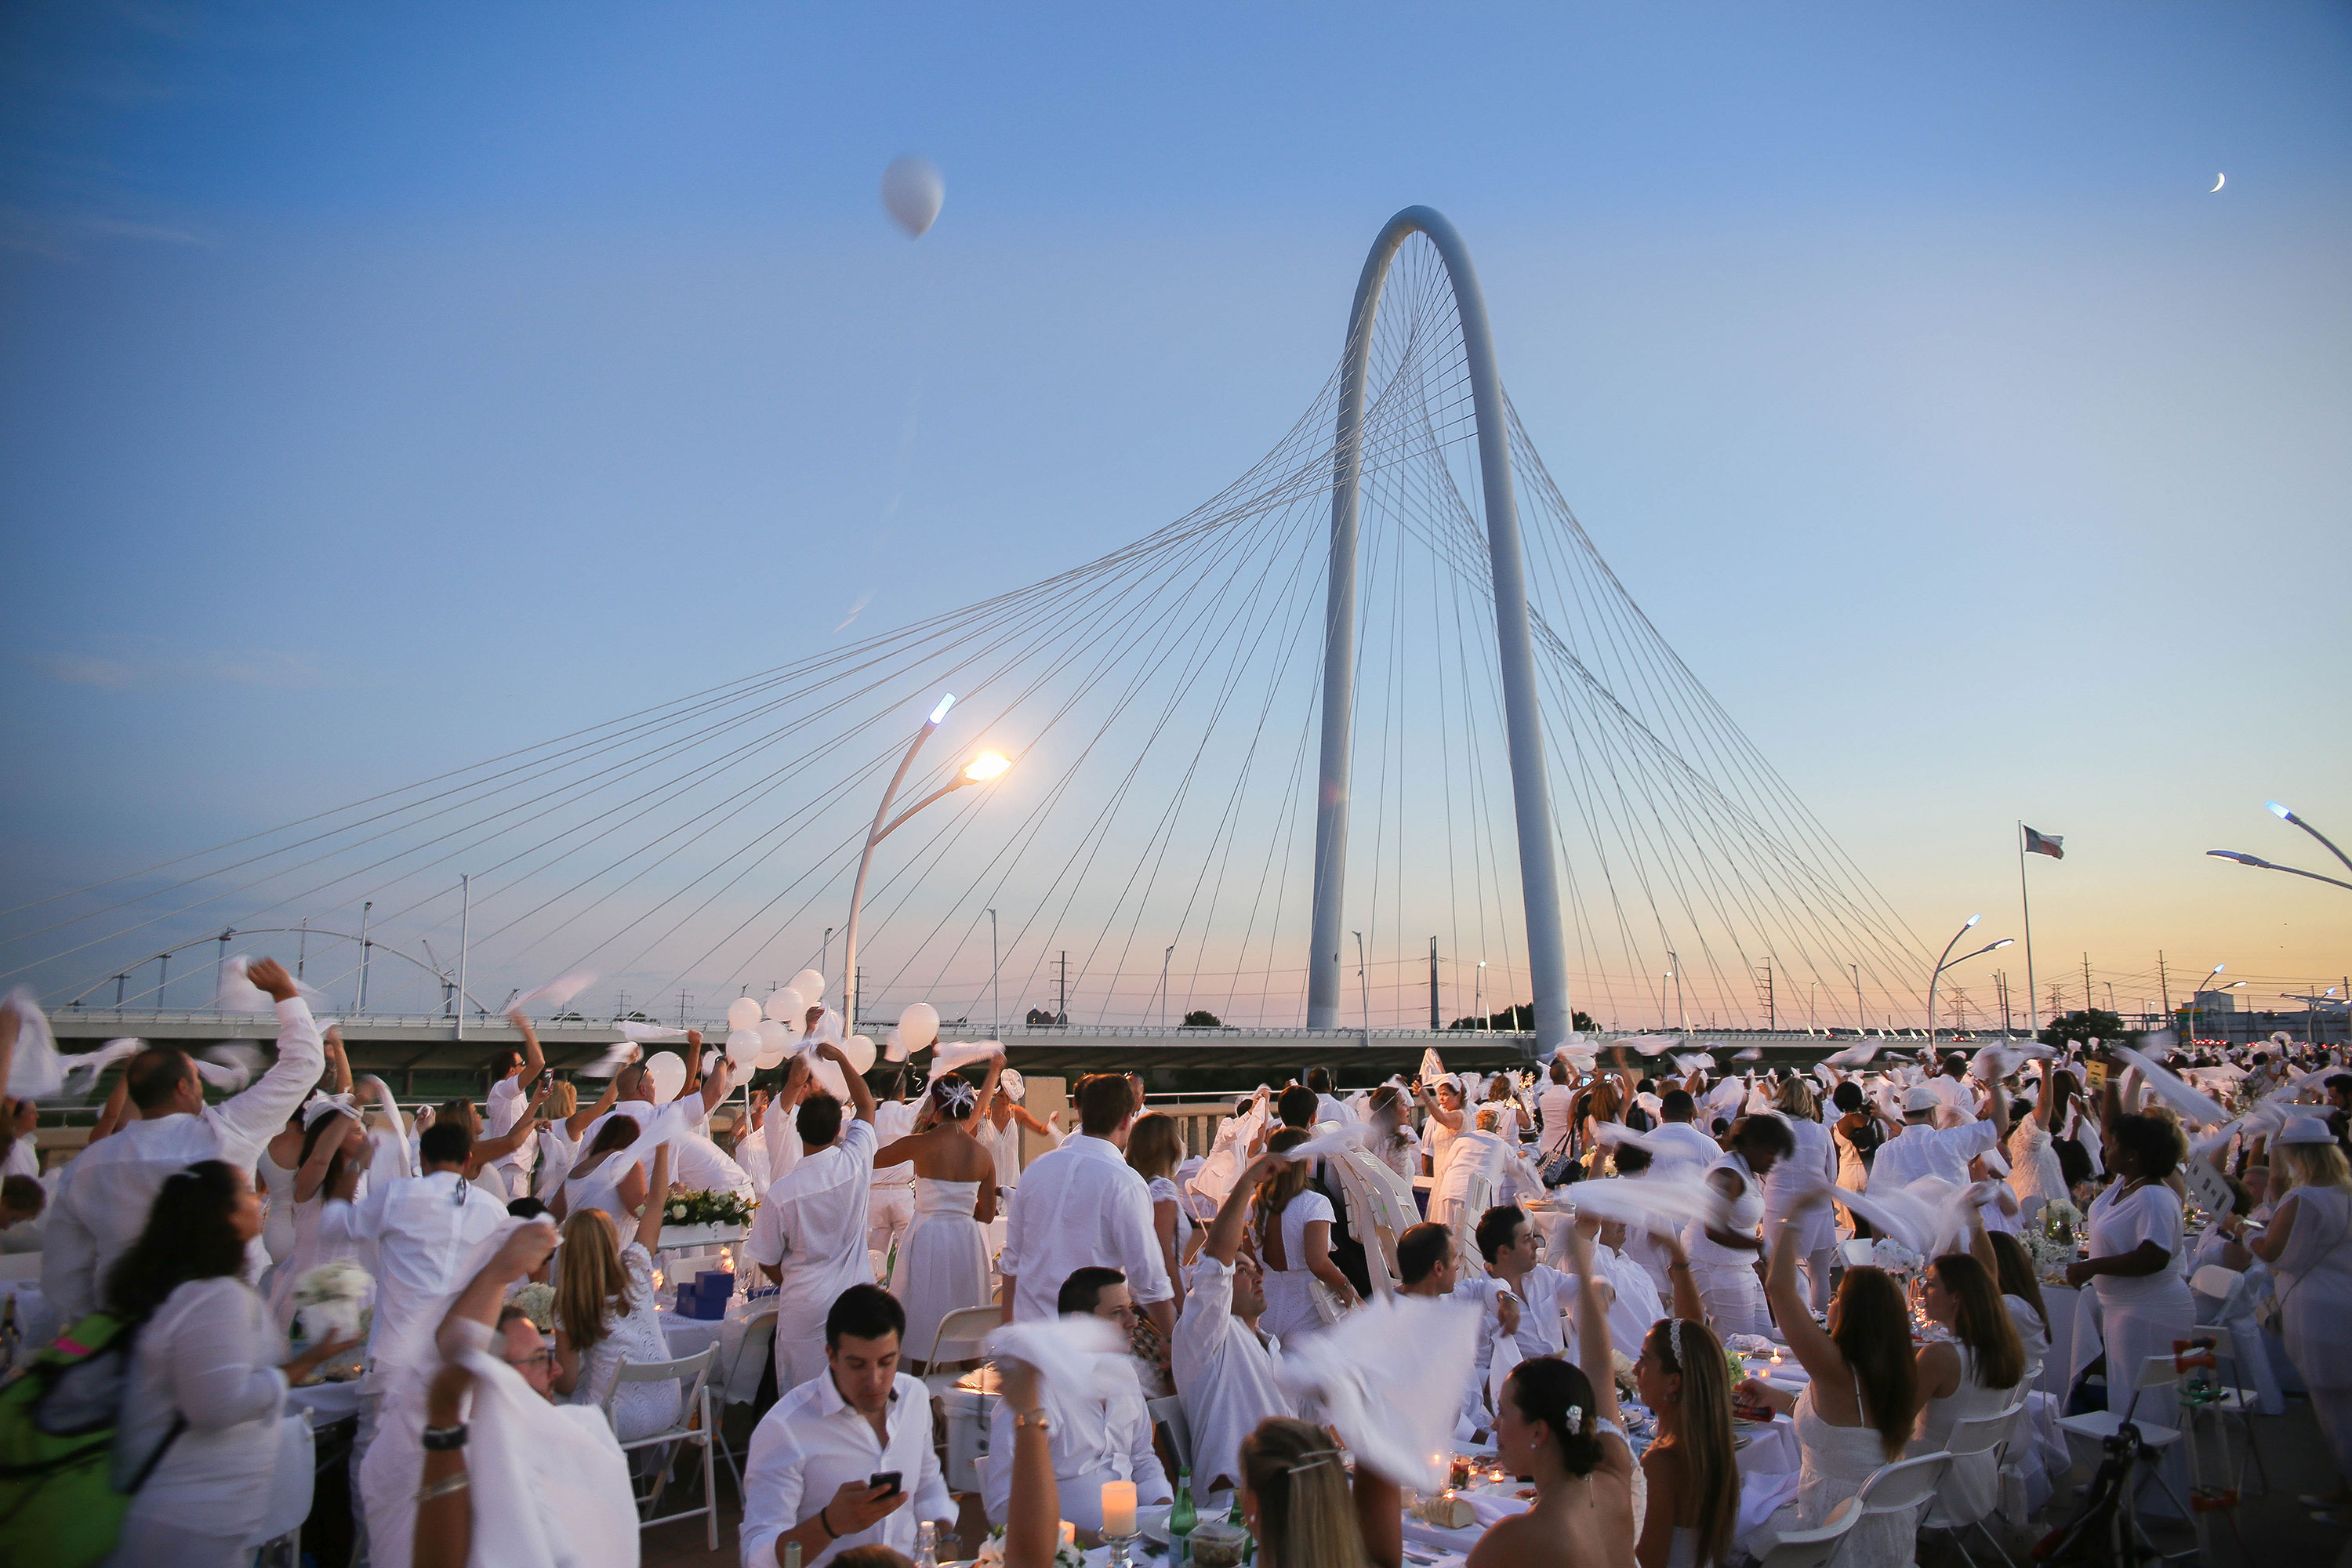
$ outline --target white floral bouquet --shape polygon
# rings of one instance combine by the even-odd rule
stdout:
[[[1925,1268],[1927,1260],[1922,1255],[1890,1237],[1880,1237],[1872,1241],[1871,1257],[1873,1266],[1897,1276],[1908,1276]]]
[[[974,1561],[974,1568],[1003,1568],[1004,1551],[1004,1529],[1000,1526],[993,1530],[983,1542]],[[1055,1568],[1085,1568],[1085,1555],[1076,1544],[1070,1526],[1065,1521],[1055,1557]]]
[[[672,1226],[702,1225],[739,1226],[748,1224],[754,1205],[738,1192],[702,1190],[688,1191],[673,1188],[665,1204],[664,1221]]]
[[[359,1337],[374,1291],[373,1277],[353,1261],[341,1259],[311,1268],[298,1280],[292,1299],[298,1309],[297,1322],[304,1338],[312,1344]]]
[[[543,1333],[553,1333],[555,1290],[551,1284],[541,1282],[526,1282],[509,1300]]]

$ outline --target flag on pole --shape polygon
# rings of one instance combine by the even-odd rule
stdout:
[[[2043,854],[2054,858],[2063,858],[2063,836],[2045,836],[2028,826],[2024,826],[2024,848],[2025,852]]]

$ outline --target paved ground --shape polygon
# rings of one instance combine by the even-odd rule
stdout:
[[[2211,1552],[2205,1561],[2221,1568],[2252,1563],[2259,1568],[2352,1568],[2352,1532],[2313,1521],[2296,1494],[2326,1491],[2335,1481],[2333,1462],[2307,1402],[2294,1398],[2284,1415],[2255,1418],[2256,1437],[2269,1469],[2270,1491],[2245,1500],[2238,1513],[2238,1529],[2247,1550],[2242,1558],[2224,1515],[2210,1516]],[[645,1535],[644,1568],[678,1568],[735,1563],[740,1507],[731,1479],[722,1476],[719,1548],[709,1552],[702,1520],[656,1527]],[[2002,1547],[2020,1568],[2028,1564],[2032,1542],[2070,1517],[2072,1498],[2053,1501],[2028,1531],[2000,1531]],[[2158,1547],[2168,1552],[2190,1552],[2195,1542],[2186,1528],[2158,1526],[2153,1531]],[[736,1406],[726,1429],[740,1459],[749,1445],[748,1412]],[[1940,1544],[1924,1548],[1921,1562],[1932,1568],[1960,1561]],[[1972,1534],[1971,1550],[1983,1568],[1992,1567]],[[691,1506],[693,1500],[673,1491],[670,1507]],[[2077,1469],[2075,1482],[2088,1480],[2088,1471]]]

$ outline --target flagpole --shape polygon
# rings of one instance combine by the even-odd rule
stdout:
[[[2028,1005],[2030,1031],[2038,1036],[2038,1000],[2035,993],[2030,910],[2023,826],[2021,818],[2017,823],[2017,843],[2021,880],[2021,899],[2023,919],[2025,954],[2028,970]]]

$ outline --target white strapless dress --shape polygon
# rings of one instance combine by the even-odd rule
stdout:
[[[257,1169],[264,1187],[268,1207],[263,1242],[272,1263],[282,1265],[294,1250],[297,1238],[293,1190],[297,1171],[278,1165],[265,1143],[257,1161]]]
[[[915,1213],[909,1228],[899,1247],[888,1288],[906,1310],[907,1325],[903,1342],[911,1359],[929,1359],[935,1333],[948,1312],[985,1304],[992,1299],[986,1239],[974,1216],[981,1184],[934,1180],[918,1175],[914,1183]],[[950,1341],[941,1346],[940,1360],[961,1360],[977,1353],[976,1342]]]

